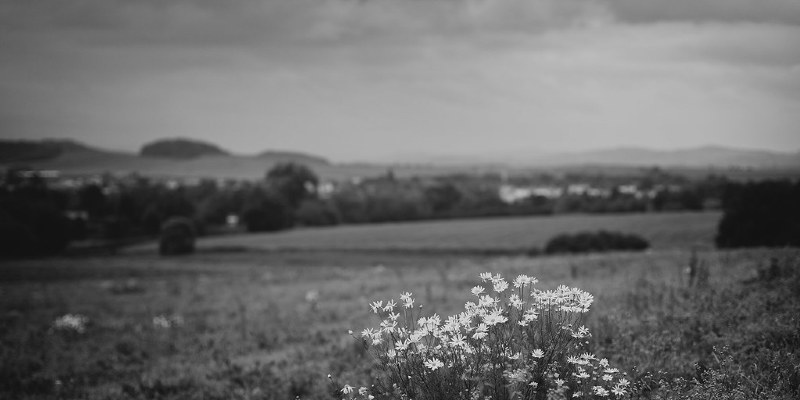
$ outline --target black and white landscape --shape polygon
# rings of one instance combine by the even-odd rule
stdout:
[[[0,399],[418,399],[422,400],[665,399],[797,399],[800,393],[800,2],[795,0],[7,0],[0,2]]]

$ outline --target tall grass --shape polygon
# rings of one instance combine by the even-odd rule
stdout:
[[[605,299],[615,298],[616,307],[587,319],[588,301],[583,309],[570,309],[566,299],[592,299],[586,292],[562,286],[543,292],[525,284],[535,282],[523,274],[514,281],[514,289],[507,293],[504,280],[499,275],[481,274],[486,286],[475,286],[471,293],[479,298],[465,305],[465,311],[444,319],[434,315],[425,318],[405,293],[402,299],[403,312],[394,312],[395,303],[372,302],[372,311],[382,318],[379,328],[363,330],[360,340],[373,355],[373,386],[356,389],[346,385],[339,391],[354,398],[419,399],[518,399],[597,398],[675,399],[800,399],[800,264],[797,252],[758,260],[746,276],[736,279],[722,268],[734,263],[729,256],[722,257],[714,267],[715,253],[699,254],[694,250],[673,281],[647,279],[644,275]],[[587,351],[593,349],[613,360],[599,359]],[[612,362],[631,374],[629,378],[610,366]],[[601,333],[592,338],[584,324]],[[562,299],[553,303],[545,300],[551,298]]]
[[[416,293],[413,321],[417,330],[420,317],[460,315],[465,302],[481,302],[471,291],[480,272],[489,269],[507,276],[536,275],[539,291],[556,290],[559,282],[593,293],[595,301],[576,326],[585,325],[593,333],[581,350],[569,348],[574,357],[590,351],[628,375],[628,395],[635,399],[723,398],[800,399],[800,253],[796,249],[698,251],[694,262],[688,251],[654,251],[646,253],[524,258],[426,257],[403,254],[202,254],[184,258],[130,257],[71,258],[21,261],[0,265],[0,399],[80,399],[290,399],[321,400],[345,397],[338,386],[334,395],[325,376],[330,372],[338,382],[363,383],[369,391],[381,375],[368,348],[346,334],[348,328],[376,325],[388,318],[382,309],[376,324],[368,300],[387,299],[405,290]],[[57,319],[68,314],[88,317],[84,332],[54,328]],[[499,299],[491,280],[486,280],[483,294]],[[404,324],[402,300],[395,305],[399,328]],[[502,307],[506,307],[513,287],[503,290]],[[538,361],[531,350],[522,361]],[[447,365],[434,370],[427,369],[422,371],[444,373]],[[691,280],[690,265],[695,265],[695,278]]]

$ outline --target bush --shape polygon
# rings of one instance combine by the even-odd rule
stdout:
[[[401,303],[376,301],[370,305],[374,313],[383,319],[378,329],[368,328],[362,331],[360,340],[371,352],[380,375],[370,390],[364,387],[357,390],[348,384],[338,390],[352,398],[433,399],[529,399],[618,397],[629,393],[628,380],[605,359],[599,359],[585,350],[590,332],[583,324],[593,300],[592,295],[579,289],[561,286],[554,290],[542,291],[535,288],[537,279],[522,275],[513,280],[513,290],[499,274],[484,273],[480,275],[488,288],[479,285],[471,289],[477,301],[466,303],[464,312],[443,320],[436,314],[424,318],[414,307],[414,300],[409,293],[401,294]]]
[[[600,230],[596,232],[581,232],[574,234],[561,234],[549,240],[545,248],[545,254],[576,253],[599,252],[610,251],[625,251],[629,250],[638,251],[644,250],[649,247],[649,243],[646,239],[634,234],[627,234]]]
[[[195,240],[196,234],[193,222],[189,219],[184,217],[173,217],[166,221],[161,229],[161,235],[159,249],[160,254],[165,256],[189,254],[193,253],[195,249]]]

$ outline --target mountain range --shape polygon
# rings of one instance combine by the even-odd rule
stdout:
[[[800,152],[790,153],[782,153],[762,150],[729,148],[720,146],[704,146],[700,147],[675,150],[660,150],[632,147],[624,147],[583,152],[550,154],[544,155],[530,159],[531,163],[541,165],[573,165],[577,164],[592,165],[641,166],[686,167],[690,168],[729,167],[758,168],[795,168],[800,167]],[[517,158],[517,162],[524,161]]]
[[[496,156],[452,159],[427,157],[424,161],[419,159],[414,163],[334,163],[322,157],[300,152],[267,150],[253,155],[234,154],[214,144],[186,139],[165,139],[145,144],[138,154],[101,149],[71,140],[0,140],[0,167],[21,166],[62,171],[66,174],[93,174],[107,172],[122,174],[135,172],[144,175],[160,176],[252,179],[261,178],[270,167],[281,162],[296,162],[308,165],[324,179],[338,180],[386,174],[390,169],[396,176],[435,175],[454,173],[497,172],[522,169],[619,168],[661,167],[687,169],[741,169],[778,170],[800,172],[800,153],[788,153],[710,146],[678,150],[657,150],[631,147],[569,153],[519,153]]]

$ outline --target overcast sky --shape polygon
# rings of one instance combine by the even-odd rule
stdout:
[[[186,137],[211,141],[237,153],[253,153],[266,149],[289,149],[311,152],[338,160],[390,160],[419,155],[479,155],[543,151],[574,151],[622,146],[639,146],[668,149],[710,144],[790,151],[800,151],[800,0],[149,0],[1,0],[0,5],[0,138],[73,138],[99,147],[136,151],[144,142],[165,137]]]

